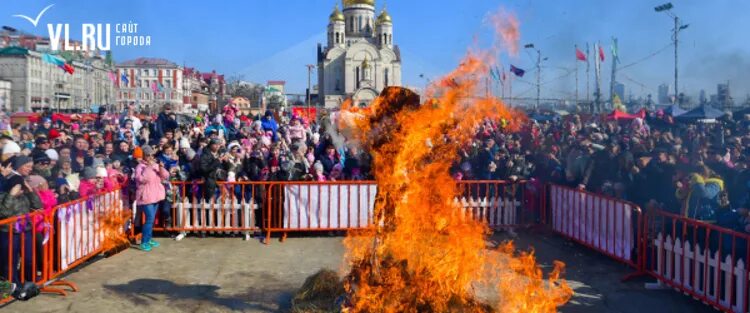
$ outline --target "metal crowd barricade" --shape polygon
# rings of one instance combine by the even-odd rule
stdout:
[[[265,203],[266,220],[263,225],[267,243],[273,233],[283,233],[282,241],[288,232],[304,232],[358,230],[372,228],[375,223],[374,211],[377,186],[375,181],[339,181],[335,182],[271,182],[266,192]],[[487,181],[460,181],[457,186],[459,195],[453,199],[455,204],[463,209],[464,216],[484,221],[492,228],[511,227],[533,222],[537,213],[525,209],[527,192],[525,182]]]
[[[640,272],[641,266],[639,257],[643,254],[640,252],[642,229],[642,216],[640,207],[630,202],[590,192],[557,185],[549,185],[547,202],[551,227],[558,234],[619,261],[629,265]]]
[[[121,196],[121,189],[104,192],[56,206],[49,217],[53,223],[55,234],[55,242],[54,253],[51,257],[53,261],[51,265],[50,278],[56,278],[96,256],[104,252],[104,232],[102,220],[109,214],[119,214],[123,213],[124,205]],[[122,228],[123,236],[126,230]]]
[[[646,214],[645,222],[643,267],[647,274],[656,278],[658,284],[668,286],[725,312],[749,312],[749,301],[750,277],[747,269],[750,258],[750,235],[734,231],[711,224],[662,211],[654,211]]]
[[[341,181],[339,182],[271,182],[268,186],[265,199],[266,204],[264,230],[266,234],[266,243],[268,243],[273,232],[282,232],[285,238],[287,232],[337,231],[342,230],[368,229],[374,225],[374,205],[377,192],[377,187],[374,181]]]
[[[73,291],[77,291],[76,285],[60,279],[62,275],[102,252],[103,235],[101,225],[101,217],[110,212],[121,212],[123,207],[119,190],[104,192],[54,207],[50,213],[46,215],[41,211],[10,218],[0,221],[0,275],[4,279],[19,285],[29,281],[41,286],[42,292],[66,295],[66,291],[55,287],[66,286]],[[9,297],[0,300],[1,304],[13,299]]]
[[[8,218],[0,221],[0,276],[5,281],[20,285],[29,280],[41,285],[48,279],[47,266],[49,260],[48,253],[49,242],[44,239],[45,234],[43,225],[45,218],[43,212],[34,212],[34,213]],[[0,299],[0,303],[4,303],[13,299],[9,297],[4,299]],[[59,293],[65,294],[61,290]]]
[[[167,210],[157,209],[157,220],[154,226],[154,231],[162,231],[192,233],[243,233],[247,235],[260,229],[256,224],[257,211],[261,210],[262,195],[265,188],[265,183],[257,182],[218,182],[214,194],[207,194],[203,181],[193,182],[172,182],[167,196],[168,204]],[[145,220],[145,215],[141,213],[136,202],[132,206],[134,221],[140,219],[136,225],[141,225]]]
[[[485,181],[461,181],[456,184],[460,195],[453,200],[462,207],[466,216],[486,222],[489,227],[495,229],[532,224],[540,218],[539,214],[541,211],[539,205],[536,201],[537,197],[527,190],[527,181],[516,182],[493,180]]]

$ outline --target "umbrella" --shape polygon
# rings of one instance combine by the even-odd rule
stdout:
[[[631,120],[637,118],[642,116],[637,115],[629,114],[616,109],[606,117],[609,120]]]
[[[704,105],[700,106],[676,117],[677,120],[682,121],[688,121],[709,120],[718,118],[727,114],[722,111],[716,109],[710,106]]]
[[[664,108],[664,113],[667,114],[668,114],[674,117],[681,115],[687,112],[687,111],[681,108],[677,105],[670,105],[670,106],[665,109]]]
[[[745,115],[750,114],[750,107],[747,108],[736,111],[735,110],[732,114],[733,119],[735,120],[739,120],[743,119]]]

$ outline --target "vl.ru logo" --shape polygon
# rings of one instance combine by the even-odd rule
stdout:
[[[82,37],[80,46],[70,45],[70,24],[66,23],[58,23],[56,24],[47,24],[51,50],[56,51],[60,50],[61,37],[64,39],[63,49],[67,51],[87,51],[97,49],[101,51],[110,51],[111,34],[112,24],[108,23],[81,23],[81,30]],[[151,42],[151,36],[138,35],[138,24],[130,21],[126,23],[120,23],[114,24],[115,34],[115,46],[150,46]],[[12,16],[27,20],[36,28],[41,18],[47,10],[54,6],[54,3],[46,7],[33,19],[25,15],[17,14]]]

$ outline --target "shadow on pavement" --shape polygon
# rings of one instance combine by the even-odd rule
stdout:
[[[182,285],[161,279],[136,279],[125,284],[115,285],[103,285],[105,289],[116,293],[131,301],[138,306],[147,306],[150,302],[157,301],[171,302],[178,307],[184,305],[194,308],[205,305],[211,307],[221,308],[231,311],[276,312],[280,310],[288,309],[291,298],[291,294],[288,289],[270,290],[251,288],[244,293],[239,295],[223,296],[218,294],[219,286],[211,285]]]

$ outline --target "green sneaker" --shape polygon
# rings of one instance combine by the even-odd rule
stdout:
[[[143,251],[148,252],[152,250],[151,246],[148,244],[140,244],[139,248]]]
[[[159,247],[160,245],[159,243],[153,240],[152,240],[147,244],[152,248]]]

